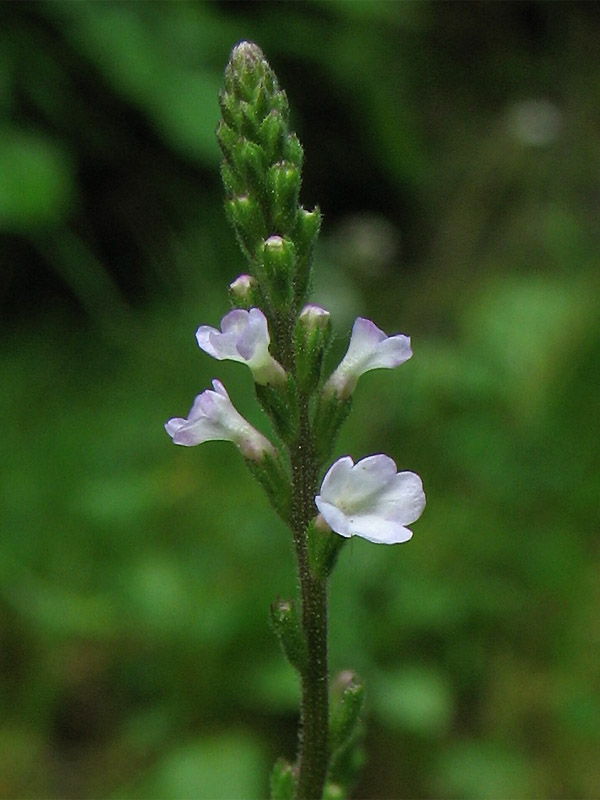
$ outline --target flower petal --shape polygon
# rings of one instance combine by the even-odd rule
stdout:
[[[186,419],[180,418],[172,418],[165,423],[165,428],[168,434],[172,437],[174,436],[176,432],[188,422]]]
[[[377,495],[395,478],[397,471],[396,464],[389,456],[382,454],[377,454],[362,459],[354,465],[349,474],[346,484],[345,491],[350,497],[349,507],[356,510],[364,503],[370,500],[374,502]]]
[[[230,441],[238,446],[246,458],[257,461],[261,460],[266,453],[274,454],[275,450],[270,442],[258,431],[249,424],[233,405],[222,383],[215,379],[213,383],[214,390],[206,390],[196,397],[188,418],[189,419],[173,418],[166,423],[165,428],[175,444],[193,446],[207,441],[218,440]]]
[[[410,338],[403,334],[399,334],[389,337],[370,320],[358,317],[354,323],[348,349],[344,357],[325,385],[325,391],[334,392],[342,399],[348,396],[353,391],[360,376],[371,370],[381,368],[393,368],[403,363],[412,356]]]
[[[196,339],[200,348],[213,357],[219,359],[223,358],[218,354],[218,350],[215,344],[218,344],[220,332],[214,328],[206,325],[198,328],[196,332]]]
[[[376,454],[360,460],[355,465],[349,455],[337,460],[328,471],[322,483],[320,494],[315,497],[315,503],[322,517],[332,530],[345,537],[359,536],[373,542],[390,544],[408,541],[412,536],[412,531],[405,526],[419,518],[424,508],[426,500],[420,477],[412,472],[397,472],[395,461],[385,454]]]
[[[247,327],[248,321],[248,311],[241,309],[233,309],[222,318],[221,327],[223,334],[232,334],[239,335]]]
[[[351,536],[358,536],[374,543],[393,544],[406,542],[413,536],[412,531],[395,521],[383,519],[379,516],[375,514],[360,515],[355,518],[350,518],[348,526]]]
[[[246,364],[252,371],[256,382],[262,384],[283,384],[287,377],[284,369],[271,355],[269,351],[270,339],[267,320],[263,312],[258,308],[245,309],[237,308],[227,313],[221,321],[221,331],[209,326],[200,326],[196,332],[196,339],[200,348],[218,360],[231,360]]]
[[[321,486],[320,496],[326,501],[330,503],[336,503],[340,497],[343,497],[350,473],[354,463],[350,456],[346,456],[337,460],[330,468],[325,476]]]
[[[173,442],[178,445],[187,446],[195,446],[211,440],[225,440],[228,438],[223,435],[223,431],[217,429],[206,420],[202,419],[194,423],[182,426],[173,436]]]
[[[403,334],[397,334],[380,342],[366,362],[364,372],[379,368],[393,368],[400,365],[412,357],[412,352],[410,338]]]
[[[371,321],[365,318],[358,317],[354,323],[348,350],[343,360],[347,365],[348,368],[357,366],[370,356],[374,349],[383,341],[387,338],[385,333],[380,329]]]
[[[375,504],[376,513],[380,514],[383,518],[404,524],[409,524],[415,521],[421,516],[426,504],[426,499],[421,479],[415,472],[399,472],[377,498]]]
[[[256,355],[262,360],[268,357],[268,347],[270,339],[266,317],[260,309],[256,308],[252,308],[247,314],[247,320],[244,329],[240,331],[237,343],[237,350],[244,360],[249,361]]]
[[[229,401],[230,399],[228,393],[225,388],[222,382],[217,379],[213,379],[212,383],[214,391]]]
[[[350,529],[349,523],[347,518],[343,511],[339,510],[336,506],[324,500],[321,496],[316,496],[315,502],[319,511],[331,529],[342,536],[349,537],[352,535]]]

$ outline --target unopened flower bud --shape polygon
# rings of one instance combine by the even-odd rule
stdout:
[[[319,331],[323,332],[331,329],[330,312],[320,306],[313,304],[306,304],[299,315],[299,320],[307,333],[313,333]]]
[[[272,235],[264,243],[262,252],[263,262],[263,272],[269,296],[275,307],[284,311],[290,307],[293,297],[293,283],[296,263],[295,248],[292,242],[277,235]]]
[[[332,332],[330,315],[328,311],[315,304],[307,304],[300,313],[295,329],[294,335],[296,355],[296,363],[298,386],[303,393],[310,394],[317,386],[321,378],[322,368],[324,355],[330,343]]]
[[[271,800],[294,800],[296,793],[297,778],[293,766],[283,759],[279,759],[275,764],[270,779],[270,794]]]
[[[285,145],[285,160],[296,166],[299,171],[302,167],[304,154],[302,146],[296,134],[292,133],[287,139]]]
[[[259,243],[266,236],[266,223],[258,202],[253,198],[247,195],[240,195],[227,200],[225,205],[227,214],[236,232],[240,244],[248,256],[252,258]]]
[[[307,531],[309,546],[309,555],[311,570],[316,577],[325,580],[329,577],[337,561],[340,552],[347,541],[347,539],[334,533],[320,513],[309,524]]]
[[[261,124],[259,131],[259,139],[263,147],[269,163],[273,164],[283,159],[283,150],[285,137],[287,133],[287,124],[280,113],[273,108],[265,118]]]
[[[259,305],[260,295],[260,289],[258,283],[254,277],[246,274],[243,274],[230,284],[229,289],[229,295],[232,305],[237,308],[248,310]]]
[[[293,163],[283,161],[274,165],[269,169],[267,177],[267,190],[272,200],[273,222],[280,233],[289,233],[293,228],[298,208],[298,202],[301,180],[300,171]]]
[[[299,208],[296,220],[296,224],[294,232],[299,247],[303,250],[310,250],[313,248],[319,233],[322,219],[321,213],[318,207],[311,212],[304,208]]]
[[[295,281],[295,302],[297,310],[301,307],[307,298],[310,286],[311,267],[314,248],[319,234],[322,216],[317,206],[312,212],[300,207],[295,217],[293,237],[297,250],[297,263]]]
[[[252,42],[242,41],[233,48],[225,73],[225,91],[232,93],[241,100],[251,101],[262,84],[267,84],[273,90],[276,79],[260,48]]]
[[[258,196],[263,187],[268,166],[265,154],[261,147],[243,136],[241,136],[232,146],[227,159],[236,174],[245,180],[246,192]]]
[[[274,629],[279,639],[286,658],[302,675],[305,671],[308,659],[307,643],[303,633],[294,601],[279,598],[271,607],[271,621]]]
[[[365,694],[364,686],[353,672],[346,669],[337,676],[332,685],[332,705],[330,723],[330,748],[333,753],[341,748],[350,740],[356,729],[364,703]]]

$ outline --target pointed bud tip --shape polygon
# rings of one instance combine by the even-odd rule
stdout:
[[[332,689],[341,693],[345,693],[349,691],[354,693],[364,691],[364,686],[357,674],[353,670],[345,669],[336,675],[332,685]]]
[[[246,40],[242,40],[234,46],[232,50],[230,60],[243,60],[249,63],[255,63],[260,60],[264,60],[264,55],[260,47],[253,42]]]
[[[255,279],[251,276],[246,274],[241,275],[230,284],[229,288],[231,293],[238,297],[243,298],[247,297],[251,290],[256,287],[257,283]]]
[[[299,318],[304,323],[309,323],[311,327],[317,327],[324,328],[327,324],[330,318],[330,312],[322,307],[315,304],[309,303],[304,306],[300,313]]]
[[[278,235],[271,235],[266,239],[265,243],[265,247],[270,249],[274,249],[281,250],[284,244],[284,239]]]

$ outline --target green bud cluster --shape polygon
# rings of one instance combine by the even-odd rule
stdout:
[[[263,309],[269,318],[297,313],[304,303],[310,286],[310,272],[313,250],[320,229],[321,215],[318,209],[308,211],[299,205],[303,149],[296,135],[289,127],[289,107],[285,92],[280,89],[277,79],[258,46],[248,42],[242,42],[233,49],[225,74],[224,88],[220,94],[222,118],[216,133],[223,154],[222,175],[226,193],[226,211],[254,276],[258,279],[267,307]]]
[[[323,358],[331,339],[331,325],[327,311],[302,310],[309,292],[312,257],[321,224],[321,214],[318,208],[310,211],[299,205],[303,149],[295,133],[290,129],[288,101],[260,48],[253,43],[242,42],[233,49],[225,73],[224,87],[219,96],[222,115],[216,134],[223,154],[222,175],[226,196],[226,211],[242,250],[248,261],[251,275],[243,275],[231,284],[229,294],[233,307],[247,309],[260,307],[267,317],[272,335],[270,351],[289,374],[285,383],[255,387],[258,400],[269,417],[279,438],[289,446],[299,435],[298,397],[314,394],[321,380]]]

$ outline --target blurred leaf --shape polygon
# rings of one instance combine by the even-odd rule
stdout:
[[[449,747],[440,760],[438,784],[446,796],[468,800],[502,800],[506,798],[526,798],[539,795],[531,770],[526,758],[520,753],[489,742],[469,741],[455,744]]]
[[[202,37],[192,49],[185,26],[169,25],[173,39],[165,36],[153,24],[154,16],[144,4],[117,5],[109,4],[78,4],[59,2],[46,5],[46,13],[59,20],[68,20],[68,34],[91,59],[121,95],[143,111],[169,143],[188,157],[206,164],[216,165],[220,159],[214,133],[219,118],[218,93],[221,83],[221,72],[203,63]],[[167,25],[185,4],[161,5]],[[209,9],[200,5],[194,7],[196,17],[201,21]],[[211,18],[211,24],[215,33],[219,21]],[[189,19],[191,7],[182,9]],[[180,63],[182,53],[187,53],[187,59]],[[183,38],[183,49],[179,49],[179,38]]]
[[[465,325],[469,339],[487,359],[491,359],[497,372],[498,384],[507,390],[507,399],[519,412],[528,416],[536,412],[547,395],[549,387],[556,381],[570,356],[570,352],[575,342],[588,333],[588,326],[594,318],[594,305],[589,294],[590,288],[585,280],[560,279],[531,275],[504,277],[491,283],[483,292],[478,302],[473,304],[466,316]]]
[[[451,690],[443,676],[439,673],[427,667],[412,667],[377,675],[369,691],[369,698],[372,694],[374,707],[380,720],[394,728],[429,737],[438,737],[443,735],[448,729],[453,711],[454,703]]]
[[[252,800],[264,797],[265,787],[266,761],[260,747],[250,735],[242,732],[234,732],[194,742],[174,749],[167,753],[160,763],[138,784],[113,794],[114,798],[141,798],[155,797],[164,800],[180,800],[185,797],[197,800],[231,800],[235,798]]]
[[[0,129],[0,230],[18,232],[54,225],[66,216],[71,206],[75,193],[70,161],[60,145],[43,136],[14,129]]]

